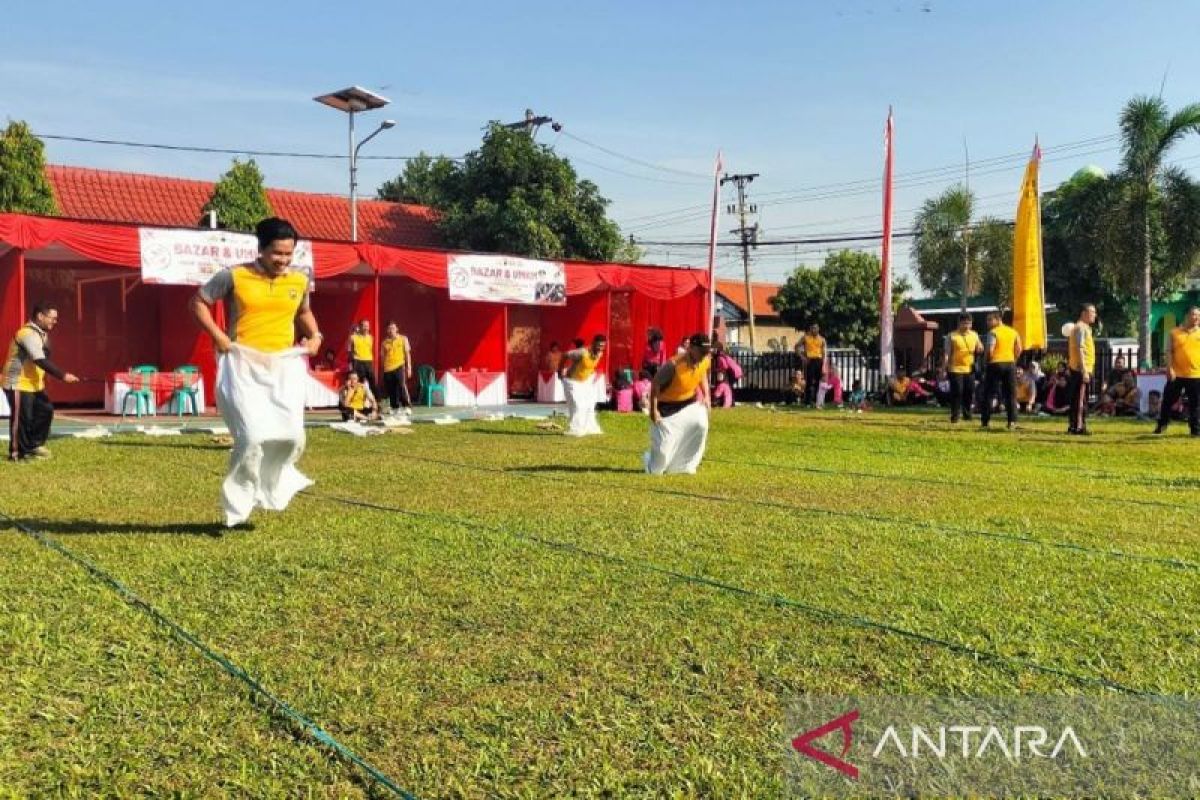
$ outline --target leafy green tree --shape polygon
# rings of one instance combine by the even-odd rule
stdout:
[[[443,156],[434,157],[422,152],[407,162],[402,173],[381,185],[376,193],[379,199],[402,203],[416,204],[436,208],[446,208],[454,194],[454,181],[457,176],[457,166],[454,161]]]
[[[58,214],[58,207],[46,174],[43,143],[31,131],[26,123],[19,121],[10,121],[0,138],[0,211],[50,216]]]
[[[439,225],[448,246],[465,249],[514,253],[539,258],[576,258],[611,262],[624,244],[616,224],[605,216],[609,201],[601,196],[595,183],[579,179],[569,161],[556,155],[550,147],[536,143],[527,133],[491,124],[479,149],[469,153],[461,163],[441,158],[410,162],[403,174],[381,187],[380,195],[390,199],[423,200],[441,212]]]
[[[1010,291],[1012,258],[1012,228],[1005,223],[990,217],[973,222],[975,198],[969,190],[960,185],[949,188],[939,196],[926,201],[916,218],[913,251],[917,264],[917,277],[923,288],[936,294],[959,296],[965,305],[966,297],[984,291],[999,293],[1007,297]]]
[[[1120,239],[1126,249],[1136,240],[1140,243],[1136,289],[1138,300],[1138,342],[1143,364],[1148,365],[1151,351],[1150,314],[1155,283],[1156,254],[1161,281],[1169,286],[1190,271],[1200,250],[1200,223],[1187,212],[1196,210],[1200,189],[1181,169],[1163,165],[1167,154],[1187,133],[1200,133],[1200,104],[1190,104],[1172,115],[1160,97],[1137,96],[1128,102],[1120,117],[1123,153],[1120,191],[1113,194],[1113,209],[1123,213],[1108,218],[1110,237]],[[1155,215],[1162,220],[1161,232],[1155,231]],[[1171,229],[1180,224],[1183,230]]]
[[[862,349],[878,347],[880,332],[878,308],[881,284],[881,264],[879,258],[869,253],[844,250],[828,255],[821,269],[798,267],[781,287],[772,302],[784,322],[800,330],[815,322],[830,342],[837,345]],[[893,311],[899,308],[911,287],[906,280],[893,281]]]
[[[252,231],[260,220],[274,215],[265,191],[262,174],[253,158],[243,163],[235,158],[230,169],[216,182],[210,197],[203,207],[203,212],[216,211],[218,225],[222,228],[238,231]]]

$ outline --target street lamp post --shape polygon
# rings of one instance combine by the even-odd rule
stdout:
[[[381,108],[390,102],[387,98],[357,86],[353,86],[339,91],[315,97],[315,101],[347,113],[349,122],[348,129],[349,186],[351,231],[351,241],[358,241],[357,208],[357,162],[359,149],[368,141],[383,131],[396,125],[393,120],[384,120],[377,129],[356,145],[354,141],[354,129],[355,113]]]

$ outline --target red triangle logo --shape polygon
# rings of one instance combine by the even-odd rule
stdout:
[[[792,740],[792,746],[798,752],[844,774],[853,779],[858,779],[859,769],[852,764],[843,760],[850,750],[853,735],[852,724],[859,719],[861,713],[856,709],[821,726],[803,733]],[[831,754],[812,745],[814,741],[836,730],[842,730],[842,749],[840,757]]]

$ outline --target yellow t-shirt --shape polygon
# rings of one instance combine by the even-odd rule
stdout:
[[[823,337],[819,336],[811,336],[807,334],[803,337],[804,350],[806,358],[813,359],[822,359],[825,355],[825,343]]]
[[[1077,322],[1068,342],[1068,365],[1070,369],[1080,372],[1093,373],[1095,368],[1095,348],[1092,330],[1088,324]]]
[[[1171,367],[1176,377],[1190,379],[1200,378],[1200,328],[1189,331],[1181,327],[1177,327],[1170,333],[1172,349]]]
[[[26,324],[17,331],[10,343],[5,364],[4,387],[21,392],[42,392],[45,387],[45,372],[34,361],[21,345],[20,340],[35,337],[44,342],[43,333],[32,325]],[[36,346],[37,341],[30,341],[30,347]]]
[[[685,402],[695,399],[696,393],[702,381],[706,380],[711,362],[711,357],[706,355],[702,360],[693,366],[685,355],[675,356],[672,362],[674,366],[674,374],[670,384],[659,392],[659,400],[667,402]]]
[[[228,327],[230,338],[243,345],[265,353],[273,353],[288,349],[295,343],[295,317],[299,311],[308,307],[309,277],[303,272],[290,270],[278,276],[271,276],[252,263],[223,270],[212,277],[201,290],[201,295],[208,301],[227,300]]]
[[[907,396],[908,389],[911,383],[911,379],[906,377],[895,379],[892,389],[893,393],[893,397],[897,400],[904,400]]]
[[[366,396],[365,387],[361,384],[352,388],[347,387],[344,392],[344,405],[352,410],[361,411],[364,409]]]
[[[374,348],[373,345],[373,336],[369,334],[356,334],[351,334],[352,356],[353,360],[366,361],[372,361]]]
[[[575,381],[586,381],[591,379],[602,356],[594,356],[591,350],[586,348],[581,351],[581,355],[575,357],[567,375],[568,378]]]
[[[398,336],[390,339],[386,338],[382,341],[381,346],[383,361],[383,371],[390,372],[401,368],[406,364],[407,341],[404,336]]]
[[[1016,393],[1016,401],[1019,403],[1031,403],[1034,401],[1036,394],[1035,384],[1031,381],[1027,380],[1022,380],[1017,384]]]
[[[989,363],[996,364],[1010,364],[1015,362],[1014,350],[1018,335],[1016,330],[1008,325],[1000,324],[990,330],[989,334],[993,339],[993,347],[989,355]]]
[[[976,331],[970,330],[963,334],[956,331],[948,335],[950,347],[950,355],[948,372],[955,374],[969,374],[973,370],[975,359],[975,354],[980,345],[980,340]]]

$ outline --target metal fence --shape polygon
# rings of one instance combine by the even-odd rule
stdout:
[[[803,368],[803,359],[794,351],[754,353],[744,349],[737,349],[726,354],[737,361],[743,372],[742,379],[733,385],[736,400],[776,402],[784,398],[794,374]],[[857,380],[869,395],[878,396],[886,389],[879,365],[879,353],[864,354],[854,348],[830,348],[826,357],[837,370],[846,393],[850,392]],[[1137,363],[1137,348],[1113,347],[1101,339],[1097,344],[1097,364],[1089,389],[1089,397],[1094,401],[1110,383],[1118,359],[1123,359],[1125,368],[1134,368]],[[931,372],[936,375],[942,361],[941,349],[936,349],[922,359],[897,360],[897,368],[915,373]],[[1052,343],[1050,349],[1037,354],[1040,363],[1068,360],[1064,343]],[[1022,362],[1027,365],[1034,354],[1028,351]]]

